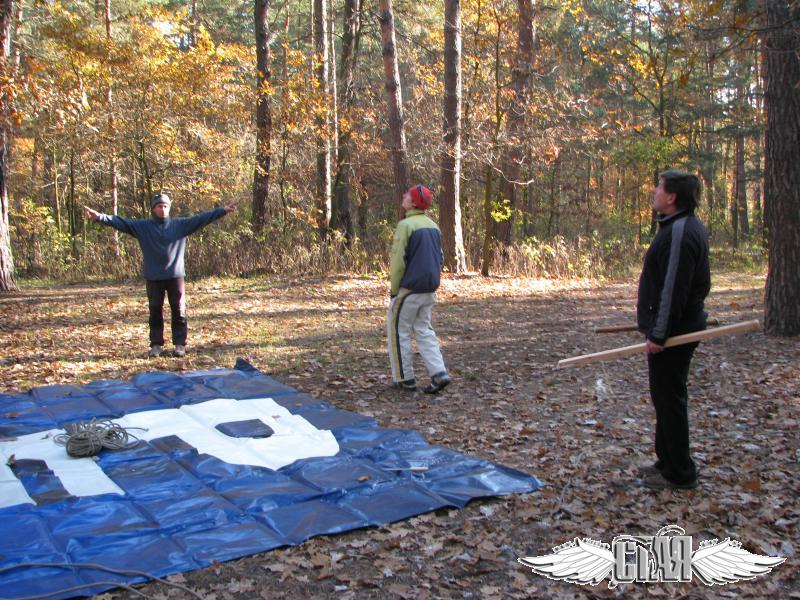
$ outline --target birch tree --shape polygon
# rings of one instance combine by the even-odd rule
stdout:
[[[331,216],[331,142],[329,133],[330,125],[330,114],[328,102],[330,84],[329,63],[327,0],[314,0],[314,32],[315,58],[316,62],[315,75],[318,90],[322,92],[323,105],[319,107],[316,121],[317,133],[316,165],[317,169],[316,204],[318,230],[321,238],[326,238]]]
[[[9,223],[9,199],[7,187],[7,153],[11,135],[10,126],[10,118],[7,99],[2,97],[0,117],[0,291],[8,291],[16,289],[16,285],[14,277],[14,265],[11,245]],[[0,59],[0,73],[5,77],[7,70],[12,68],[9,60],[10,54],[10,38],[11,24],[13,17],[13,0],[2,0],[0,7],[0,48],[2,52]]]

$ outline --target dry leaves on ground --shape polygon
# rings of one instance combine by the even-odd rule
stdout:
[[[454,383],[437,397],[390,390],[384,332],[387,286],[380,278],[331,277],[324,279],[208,279],[189,283],[190,351],[186,358],[147,359],[146,301],[140,283],[29,288],[0,298],[0,391],[9,392],[52,383],[84,383],[97,379],[124,378],[149,370],[187,371],[230,366],[241,356],[266,373],[336,406],[374,416],[382,426],[416,429],[434,443],[532,473],[547,484],[538,493],[472,502],[463,510],[442,510],[383,527],[312,539],[302,544],[180,575],[178,580],[208,600],[266,598],[612,598],[623,597],[710,598],[800,597],[797,575],[800,508],[800,346],[797,339],[769,338],[760,333],[706,341],[697,351],[690,380],[693,451],[701,470],[701,487],[690,492],[648,492],[636,485],[634,466],[652,460],[653,419],[643,357],[632,357],[574,369],[553,369],[559,359],[641,341],[636,333],[594,335],[594,327],[632,322],[636,287],[627,283],[553,282],[498,278],[445,278],[433,318]],[[580,587],[535,575],[516,561],[517,557],[548,554],[554,546],[584,535],[607,543],[622,533],[652,535],[669,522],[682,526],[696,540],[731,537],[753,553],[786,556],[787,562],[753,582],[707,587],[701,583]],[[762,317],[763,278],[717,273],[707,308],[724,324]],[[138,589],[153,598],[183,598],[186,592],[153,582]],[[104,593],[103,598],[134,598],[129,591]]]

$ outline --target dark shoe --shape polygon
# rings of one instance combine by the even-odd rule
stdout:
[[[402,381],[397,381],[392,383],[392,387],[396,389],[413,392],[417,390],[416,384],[416,380],[414,378]]]
[[[437,393],[451,383],[451,380],[449,376],[445,371],[431,376],[431,383],[423,389],[423,393],[432,394]]]
[[[179,358],[185,357],[186,355],[186,349],[184,345],[177,345],[174,350],[173,352],[173,356]]]
[[[644,478],[658,474],[660,474],[660,470],[654,463],[649,465],[641,465],[637,467],[637,474],[639,478]]]
[[[157,358],[161,356],[163,349],[161,345],[152,345],[148,353],[148,357],[151,358]]]
[[[698,481],[695,479],[687,483],[676,483],[668,480],[659,472],[659,473],[648,476],[643,479],[643,486],[653,490],[674,489],[695,489],[698,485]]]

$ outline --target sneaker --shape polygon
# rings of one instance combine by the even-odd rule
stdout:
[[[174,350],[173,352],[173,356],[176,357],[180,358],[185,357],[186,353],[186,347],[183,345],[176,345]]]
[[[413,378],[408,380],[400,381],[396,381],[391,384],[393,388],[411,392],[416,391],[416,380]]]
[[[643,479],[643,486],[655,490],[672,489],[676,490],[685,489],[693,489],[697,487],[698,483],[697,478],[687,483],[675,483],[667,480],[660,472],[655,474],[648,476]]]
[[[447,372],[442,372],[431,376],[431,383],[423,389],[424,393],[431,394],[437,393],[451,383],[451,380]]]
[[[149,358],[157,358],[161,356],[163,349],[161,345],[154,345],[150,347],[150,349],[148,355]]]
[[[661,472],[655,464],[649,464],[647,465],[641,465],[637,467],[637,474],[639,478],[644,478],[658,474]]]

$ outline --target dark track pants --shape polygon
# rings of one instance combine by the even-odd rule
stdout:
[[[185,282],[184,277],[164,280],[146,280],[146,286],[149,308],[150,345],[164,346],[164,331],[163,308],[165,291],[168,299],[171,311],[171,321],[172,341],[174,345],[186,345],[188,329],[185,295]]]
[[[656,414],[655,450],[657,457],[657,465],[666,479],[675,483],[682,484],[694,481],[697,476],[696,466],[691,456],[689,446],[688,398],[687,383],[690,365],[697,343],[666,348],[660,353],[648,354],[648,368],[650,391]]]

